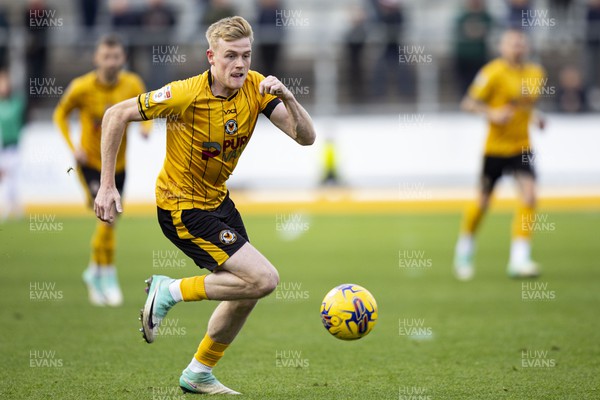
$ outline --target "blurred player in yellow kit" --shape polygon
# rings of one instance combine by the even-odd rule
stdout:
[[[490,62],[480,70],[461,105],[464,110],[484,115],[489,123],[489,127],[485,149],[478,201],[468,209],[464,216],[455,252],[454,268],[457,278],[461,280],[470,280],[474,274],[473,258],[475,247],[474,237],[482,218],[488,207],[495,185],[502,175],[512,173],[519,189],[520,202],[513,221],[512,236],[508,273],[512,277],[534,277],[539,275],[538,266],[531,259],[531,227],[535,217],[536,194],[535,187],[535,172],[532,164],[533,158],[529,138],[529,124],[533,120],[540,129],[544,129],[544,121],[534,108],[535,103],[544,90],[545,74],[541,66],[527,61],[528,47],[526,34],[517,30],[509,30],[503,34],[500,44],[500,57]]]
[[[327,139],[324,144],[323,155],[323,163],[324,175],[322,181],[322,185],[330,185],[334,186],[339,184],[339,178],[337,170],[337,159],[335,142],[331,139]]]
[[[116,36],[108,35],[100,39],[95,50],[94,58],[95,70],[73,80],[63,95],[54,113],[54,120],[74,155],[77,165],[77,170],[91,207],[100,185],[101,157],[101,121],[106,110],[115,104],[145,91],[145,87],[142,81],[136,74],[122,70],[126,60],[124,47]],[[118,281],[114,262],[115,242],[114,223],[98,222],[91,242],[92,250],[91,259],[88,267],[83,274],[83,279],[87,286],[90,302],[95,305],[117,306],[122,304],[123,298]],[[115,178],[118,186],[122,191],[125,181],[125,167],[126,139],[124,139],[117,156]],[[69,126],[69,116],[73,110],[78,110],[81,127],[79,146],[73,143]],[[148,136],[150,125],[146,123],[142,128],[142,135]]]
[[[278,271],[250,242],[240,214],[229,196],[226,183],[253,134],[260,113],[300,145],[311,145],[315,139],[314,127],[309,115],[283,83],[273,76],[265,77],[250,69],[253,35],[251,26],[241,16],[221,19],[211,25],[206,32],[209,47],[206,53],[210,68],[205,72],[184,80],[172,82],[160,89],[146,93],[117,104],[107,111],[102,123],[102,167],[101,186],[95,201],[96,215],[105,222],[114,220],[115,212],[122,212],[119,192],[114,180],[116,157],[124,127],[129,122],[163,117],[167,119],[166,157],[156,185],[157,215],[163,233],[201,268],[207,269],[211,273],[180,279],[154,275],[148,281],[148,296],[142,312],[142,332],[147,342],[153,342],[160,324],[170,309],[178,303],[206,300],[220,301],[209,320],[206,333],[191,361],[180,377],[179,385],[186,392],[213,394],[239,394],[218,381],[212,373],[213,368],[236,337],[259,299],[274,291],[279,281]]]

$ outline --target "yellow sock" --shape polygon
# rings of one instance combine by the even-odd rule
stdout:
[[[205,365],[210,367],[214,367],[217,363],[223,356],[225,351],[229,345],[213,341],[206,333],[199,346],[197,351],[194,356],[196,360]]]
[[[115,233],[114,226],[104,224],[106,225],[103,231],[104,243],[104,249],[106,265],[114,265],[115,243]]]
[[[192,277],[186,278],[181,279],[180,287],[183,301],[193,301],[206,300],[208,299],[205,290],[205,279],[206,275]]]
[[[530,239],[532,235],[535,225],[535,209],[532,207],[524,205],[520,205],[514,217],[512,230],[512,234],[513,238],[521,238]]]
[[[91,243],[92,252],[91,257],[91,261],[96,264],[100,264],[104,262],[104,254],[102,250],[101,252],[102,246],[101,239],[99,236],[99,230],[100,224],[98,223],[95,231],[92,237]]]
[[[111,265],[114,261],[114,249],[115,245],[114,236],[114,227],[102,222],[97,222],[96,229],[92,237],[91,244],[92,250],[91,261],[100,266]]]
[[[461,232],[465,234],[474,234],[478,227],[484,214],[484,210],[478,204],[474,204],[469,206],[464,214],[461,226]]]

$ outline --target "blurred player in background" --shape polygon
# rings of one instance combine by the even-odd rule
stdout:
[[[337,162],[336,147],[335,143],[333,139],[330,138],[325,141],[323,151],[323,178],[321,182],[322,185],[328,185],[335,186],[340,184],[337,166]]]
[[[1,210],[0,215],[0,222],[10,217],[19,216],[22,212],[19,198],[17,185],[18,169],[18,146],[24,120],[25,108],[25,101],[24,97],[15,93],[11,87],[10,77],[8,71],[0,71],[0,183],[3,190],[5,199],[0,199]]]
[[[163,117],[167,119],[167,149],[165,162],[157,180],[156,191],[158,219],[164,234],[200,267],[208,269],[210,274],[181,279],[154,275],[148,281],[148,295],[142,314],[142,331],[147,342],[153,341],[160,323],[172,306],[181,301],[217,300],[221,301],[210,318],[207,331],[188,367],[182,373],[179,383],[184,392],[238,394],[219,382],[212,373],[212,369],[238,334],[258,300],[274,291],[279,281],[278,271],[249,241],[242,219],[228,193],[226,183],[253,133],[259,114],[264,114],[276,126],[301,145],[311,145],[316,138],[311,118],[291,92],[274,76],[265,77],[250,69],[253,34],[251,26],[241,16],[221,19],[207,29],[209,70],[197,76],[168,84],[162,88],[122,102],[108,110],[103,120],[101,187],[95,201],[96,215],[104,221],[114,221],[115,211],[122,212],[119,192],[114,176],[117,151],[127,122]]]
[[[73,80],[65,92],[54,112],[54,119],[73,154],[77,164],[77,171],[91,206],[100,186],[101,156],[101,121],[106,110],[115,104],[145,91],[145,87],[140,77],[133,73],[123,71],[126,59],[124,47],[118,36],[108,35],[99,40],[94,55],[95,70]],[[95,305],[120,306],[123,300],[117,277],[114,259],[115,247],[115,222],[109,223],[98,221],[91,243],[92,249],[91,259],[88,267],[83,274],[83,279],[87,286],[90,302]],[[116,163],[115,179],[120,192],[125,184],[126,151],[126,137],[119,150]],[[79,145],[73,143],[69,126],[69,116],[74,109],[79,111],[81,130]],[[144,124],[141,131],[144,136],[148,135],[151,125]]]
[[[533,119],[540,129],[544,129],[544,121],[534,108],[536,100],[543,91],[545,73],[541,66],[527,61],[528,47],[526,35],[518,30],[508,30],[503,34],[500,44],[500,56],[483,67],[477,75],[461,105],[464,110],[484,115],[488,119],[489,127],[485,148],[478,202],[469,209],[464,216],[456,249],[454,265],[457,278],[463,280],[471,279],[474,274],[473,260],[475,245],[474,237],[482,218],[488,207],[495,185],[502,175],[512,173],[515,179],[520,193],[520,203],[513,221],[512,236],[508,273],[512,277],[534,277],[539,274],[538,267],[531,259],[531,228],[535,219],[536,192],[535,187],[535,174],[532,163],[533,159],[529,138],[529,123]]]

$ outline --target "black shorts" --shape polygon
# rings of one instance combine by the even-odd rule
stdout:
[[[533,164],[534,157],[533,153],[527,152],[521,153],[523,154],[508,157],[484,156],[482,176],[482,183],[484,191],[491,194],[491,192],[502,175],[511,173],[515,174],[520,173],[528,175],[535,179],[535,172]]]
[[[97,169],[82,165],[78,165],[77,170],[88,199],[89,206],[92,207],[96,196],[100,186],[100,180],[101,172]],[[115,180],[116,188],[122,196],[126,176],[125,171],[123,171],[115,174]]]
[[[215,211],[208,211],[196,209],[168,211],[157,207],[158,220],[164,235],[200,267],[213,271],[249,241],[245,227],[240,214],[236,208],[234,202],[227,196],[221,205]]]

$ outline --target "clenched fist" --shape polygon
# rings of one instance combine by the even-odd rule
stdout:
[[[293,95],[289,89],[277,78],[270,75],[261,82],[259,86],[259,90],[261,95],[268,94],[274,95],[283,100],[293,99]]]

